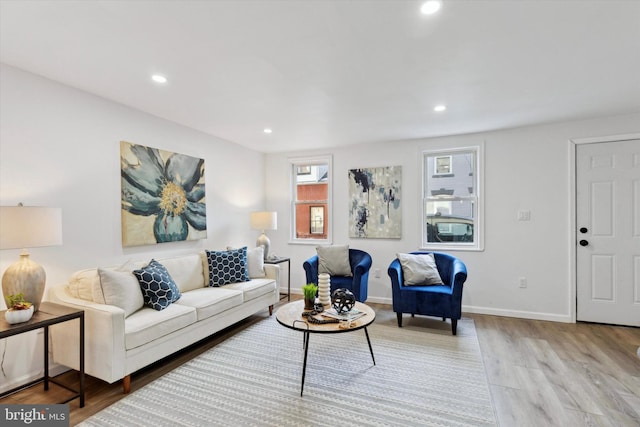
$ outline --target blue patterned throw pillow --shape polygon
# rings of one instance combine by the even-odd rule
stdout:
[[[143,294],[144,304],[159,311],[164,309],[180,298],[181,294],[176,284],[164,266],[155,260],[152,259],[149,264],[141,269],[132,271],[140,285]]]
[[[248,281],[249,279],[247,259],[247,246],[239,249],[223,251],[206,251],[209,270],[209,286],[215,287],[233,283]]]

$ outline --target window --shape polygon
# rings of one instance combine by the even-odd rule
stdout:
[[[435,160],[435,175],[447,175],[452,174],[452,156],[436,156],[434,162]]]
[[[310,206],[310,234],[317,234],[324,235],[324,214],[325,206]]]
[[[480,147],[471,147],[455,150],[423,153],[423,210],[422,214],[423,232],[422,247],[426,249],[459,249],[482,250],[480,215],[481,211],[480,186]]]
[[[323,243],[330,242],[330,230],[331,220],[330,216],[331,182],[331,156],[326,156],[289,160],[291,167],[291,203],[292,215],[291,240],[297,243]]]

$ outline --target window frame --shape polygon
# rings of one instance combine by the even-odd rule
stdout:
[[[479,145],[422,151],[421,161],[422,177],[421,200],[421,214],[420,218],[422,233],[420,250],[429,250],[484,251],[484,194],[483,190],[484,182],[484,143]],[[427,242],[427,201],[435,201],[433,196],[429,194],[428,182],[431,180],[440,178],[444,175],[434,173],[429,176],[428,163],[428,158],[434,158],[434,162],[437,157],[452,156],[450,168],[453,169],[453,156],[466,153],[474,153],[473,177],[474,191],[469,196],[461,197],[452,197],[449,201],[471,200],[473,205],[474,242]],[[434,163],[434,172],[437,172]]]
[[[318,155],[316,156],[289,158],[290,202],[290,229],[289,244],[296,244],[315,245],[322,244],[332,244],[332,238],[333,223],[332,210],[333,169],[332,160],[332,155]],[[296,211],[296,206],[302,202],[296,200],[297,194],[297,183],[298,171],[301,166],[308,166],[310,165],[327,165],[328,169],[327,176],[327,189],[326,210],[324,221],[324,226],[326,233],[326,239],[320,238],[300,238],[296,237],[296,226],[297,222]],[[304,201],[305,204],[310,204],[317,207],[319,202],[323,201]]]

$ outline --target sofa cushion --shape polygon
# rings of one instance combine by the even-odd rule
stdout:
[[[257,278],[263,278],[267,276],[264,269],[264,246],[259,246],[252,249],[247,249],[247,261],[248,275],[250,279]],[[233,250],[236,248],[228,246],[226,250]]]
[[[181,295],[175,283],[165,267],[153,258],[150,263],[141,269],[132,271],[137,278],[142,290],[145,305],[158,310],[162,310],[168,307],[173,302],[177,301]]]
[[[271,279],[253,279],[249,281],[230,284],[225,286],[225,289],[230,289],[239,290],[243,292],[245,302],[269,293],[274,291],[276,288],[276,282]]]
[[[186,292],[194,289],[203,288],[205,285],[205,279],[202,262],[199,254],[192,254],[183,256],[161,259],[159,261],[166,269],[171,276],[178,287],[180,292]]]
[[[102,304],[105,304],[100,283],[100,279],[96,267],[75,272],[71,276],[67,288],[69,292],[73,297]]]
[[[67,288],[69,292],[73,297],[102,304],[106,304],[97,267],[74,272],[70,277]],[[131,271],[144,265],[140,263],[135,263],[130,260],[119,266],[101,267],[105,270]]]
[[[222,286],[232,283],[248,281],[248,276],[246,247],[234,250],[222,251],[206,251],[208,263],[209,280],[208,283],[209,286]]]
[[[345,276],[350,277],[353,275],[351,269],[349,258],[349,249],[348,245],[330,245],[326,246],[319,246],[316,248],[318,256],[318,274],[326,273],[332,276]]]
[[[412,254],[396,253],[397,257],[402,267],[404,283],[403,284],[408,286],[415,285],[442,285],[443,283],[438,271],[433,254]]]
[[[259,246],[252,249],[247,249],[247,259],[249,275],[249,278],[253,279],[258,278],[263,278],[267,276],[264,269],[264,247]]]
[[[196,322],[197,318],[196,311],[193,307],[189,307],[178,304],[172,304],[165,309],[160,311],[149,308],[143,308],[134,313],[125,320],[125,346],[128,351],[162,337]]]
[[[127,317],[143,307],[144,301],[138,280],[131,272],[106,269],[99,268],[98,271],[103,295],[106,304],[116,306],[124,310]]]
[[[196,309],[197,315],[197,320],[199,321],[212,316],[239,305],[243,304],[243,293],[238,290],[227,289],[229,287],[206,287],[183,293],[181,298],[176,304],[192,307]]]

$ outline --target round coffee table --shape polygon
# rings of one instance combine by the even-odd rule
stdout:
[[[375,319],[375,311],[364,303],[356,302],[354,308],[366,314],[356,319],[351,321],[351,327],[347,328],[341,328],[339,323],[316,324],[308,321],[307,317],[302,316],[304,309],[304,300],[297,300],[280,307],[276,313],[276,319],[282,325],[291,329],[299,331],[303,333],[303,343],[304,351],[303,368],[301,386],[301,395],[302,397],[304,387],[309,341],[309,337],[311,333],[324,333],[328,334],[352,332],[357,330],[364,329],[365,334],[374,365],[375,365],[375,360],[367,328]],[[315,318],[321,318],[321,315],[316,315]]]

